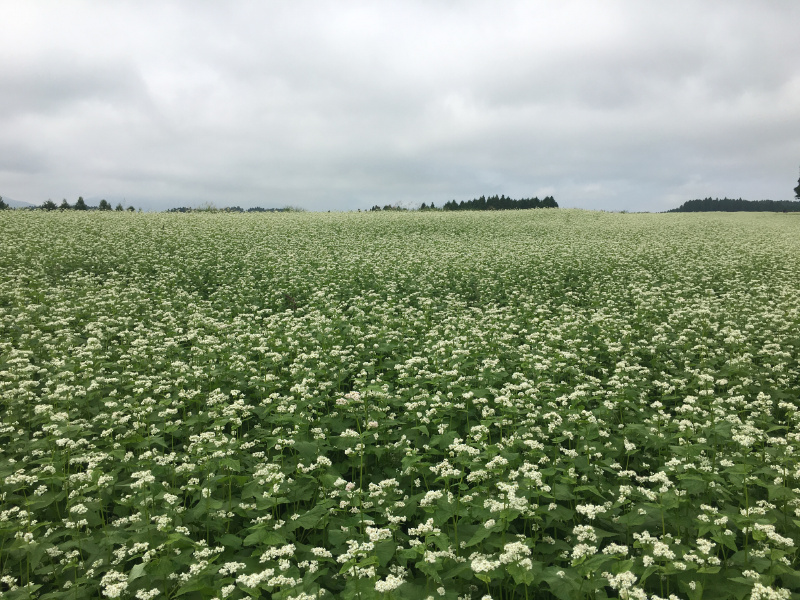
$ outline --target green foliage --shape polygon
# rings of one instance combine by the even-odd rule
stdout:
[[[499,196],[495,195],[488,198],[484,196],[468,201],[462,201],[458,204],[454,199],[446,203],[443,208],[446,211],[469,210],[514,210],[538,208],[557,208],[558,205],[552,196],[548,196],[541,200],[538,197],[516,200],[508,198],[503,195]]]
[[[800,212],[800,202],[783,200],[779,201],[769,200],[752,201],[740,199],[714,198],[707,198],[687,201],[677,208],[666,212],[739,212],[743,211],[750,212]]]
[[[795,196],[795,198],[800,199],[800,177],[798,180],[798,186],[794,188]]]
[[[10,209],[10,208],[9,204],[4,201],[1,195],[0,198],[0,210],[3,210]]]
[[[392,598],[599,599],[614,598],[789,598],[800,586],[797,546],[800,541],[800,311],[798,307],[800,222],[777,215],[627,215],[562,210],[487,213],[288,214],[278,218],[217,213],[85,217],[74,212],[10,211],[0,221],[0,558],[0,592],[9,597],[72,598]]]
[[[111,205],[107,200],[103,199],[99,202],[98,210],[105,211],[110,211],[112,210]]]

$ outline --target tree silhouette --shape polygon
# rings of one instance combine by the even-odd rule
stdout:
[[[800,199],[800,177],[798,180],[798,186],[794,188],[795,196],[795,198]]]
[[[778,212],[800,212],[800,202],[785,200],[764,200],[752,201],[740,199],[716,198],[706,197],[708,198],[685,201],[681,206],[666,212]]]
[[[447,211],[468,210],[477,211],[510,210],[519,210],[539,208],[558,208],[558,204],[552,196],[548,196],[541,200],[537,197],[531,198],[524,198],[517,200],[501,195],[499,196],[496,195],[488,197],[482,196],[473,200],[456,202],[452,200],[444,204],[443,210]]]

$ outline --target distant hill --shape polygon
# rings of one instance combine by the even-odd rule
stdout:
[[[690,200],[684,203],[679,207],[666,212],[800,212],[800,201],[778,200],[764,200],[754,201],[739,199],[718,198],[710,198]]]
[[[15,200],[6,196],[2,196],[3,201],[12,208],[31,208],[36,205],[26,202]]]

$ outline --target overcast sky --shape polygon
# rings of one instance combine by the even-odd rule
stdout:
[[[334,1],[231,2],[169,1],[101,2],[0,0],[0,196],[37,204],[82,196],[94,205],[102,198],[150,210],[212,202],[218,206],[303,207],[310,210],[352,210],[390,203],[409,206],[502,193],[513,198],[553,195],[561,206],[609,210],[662,211],[699,196],[792,199],[800,162],[800,2],[734,0],[679,2],[608,1]]]

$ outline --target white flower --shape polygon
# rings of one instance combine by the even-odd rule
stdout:
[[[375,584],[375,590],[380,593],[384,593],[392,591],[396,589],[404,583],[404,578],[396,576],[390,573],[385,579],[376,581]]]
[[[751,594],[751,600],[788,600],[791,596],[790,590],[779,588],[774,588],[765,586],[758,582],[755,582]]]
[[[627,555],[629,550],[626,545],[620,545],[615,543],[611,543],[602,550],[602,553],[608,555],[613,555],[620,554]]]
[[[635,574],[629,571],[626,571],[615,575],[605,572],[601,575],[609,581],[609,586],[616,590],[625,591],[631,589],[638,579]]]
[[[109,598],[118,598],[127,588],[128,575],[114,570],[107,572],[101,579],[100,583],[103,595]]]
[[[606,513],[607,509],[601,505],[585,504],[583,505],[576,505],[576,511],[580,514],[585,515],[588,519],[593,520],[599,515]]]
[[[579,543],[573,548],[571,556],[573,562],[585,557],[591,556],[597,553],[597,548],[593,546],[583,543]]]
[[[431,506],[435,502],[443,497],[443,492],[440,490],[432,490],[428,491],[420,502],[420,506]]]
[[[488,572],[500,566],[500,561],[491,561],[488,556],[476,553],[471,556],[471,567],[474,573],[481,573]]]
[[[371,542],[376,542],[392,538],[392,533],[390,529],[384,528],[376,528],[367,526],[366,532]]]

